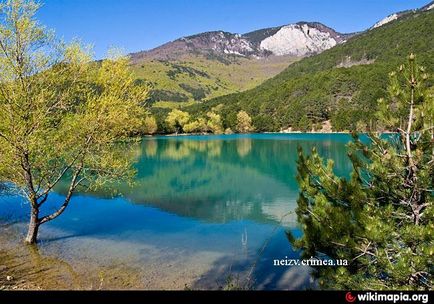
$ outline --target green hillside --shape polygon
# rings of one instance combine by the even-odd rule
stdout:
[[[152,89],[149,102],[153,107],[164,108],[170,108],[181,107],[220,96],[251,89],[277,74],[283,70],[297,59],[293,57],[271,57],[262,59],[248,58],[233,56],[206,57],[199,54],[187,54],[175,60],[163,60],[148,58],[133,63],[132,68],[139,79],[151,85]]]
[[[432,72],[434,64],[434,10],[424,12],[414,12],[383,26],[363,33],[350,39],[344,44],[335,47],[316,56],[306,58],[290,66],[280,74],[253,89],[240,93],[218,97],[207,102],[190,106],[186,109],[195,116],[202,116],[205,112],[219,104],[223,105],[221,112],[225,126],[234,129],[236,122],[237,111],[244,110],[251,115],[257,131],[277,131],[291,127],[298,130],[320,129],[323,122],[330,121],[334,130],[349,130],[365,128],[375,123],[373,119],[377,99],[385,95],[385,89],[388,82],[388,74],[405,61],[408,54],[413,51],[417,56],[418,62]]]

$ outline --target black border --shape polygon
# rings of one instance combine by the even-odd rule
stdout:
[[[215,301],[225,304],[229,302],[240,303],[246,302],[271,304],[272,303],[304,303],[308,304],[313,303],[393,303],[395,302],[378,302],[372,301],[360,302],[356,299],[352,302],[346,300],[347,291],[0,291],[0,303],[23,303],[27,301],[30,303],[62,303],[68,301],[74,301],[78,304],[93,303],[120,303],[124,304],[129,303],[163,303],[167,302],[180,303],[207,303],[211,301]],[[409,294],[428,294],[431,301],[434,297],[434,291],[420,292],[402,291]],[[394,294],[399,294],[401,291],[381,291],[381,293]],[[366,291],[351,291],[351,295],[355,296],[359,293],[363,293]],[[404,303],[423,303],[421,302],[401,302]],[[83,303],[77,303],[79,301]]]

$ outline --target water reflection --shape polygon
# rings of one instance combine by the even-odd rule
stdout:
[[[237,220],[251,220],[261,223],[280,223],[282,216],[295,209],[298,192],[296,173],[297,147],[301,146],[308,153],[314,146],[322,157],[334,159],[336,174],[347,175],[351,168],[346,152],[346,144],[351,137],[344,135],[324,135],[318,134],[305,137],[298,135],[269,135],[195,136],[144,138],[141,145],[132,145],[129,152],[124,152],[133,157],[137,171],[137,175],[133,184],[114,184],[115,191],[102,190],[90,194],[108,198],[113,192],[120,193],[133,203],[150,206],[179,215],[210,222],[221,223]],[[295,216],[290,214],[284,218],[284,222],[290,226],[295,226]],[[67,190],[59,187],[58,191],[62,192]]]
[[[158,144],[157,140],[153,139],[149,140],[148,140],[146,145],[144,148],[144,152],[147,157],[152,157],[156,156],[158,148]]]
[[[237,150],[238,155],[242,158],[250,153],[250,152],[252,148],[252,140],[249,138],[243,138],[239,140],[238,140],[236,144]]]
[[[194,141],[184,140],[182,141],[174,139],[169,139],[164,143],[164,148],[160,151],[162,159],[173,160],[180,160],[185,159],[191,157],[195,153],[206,153],[210,157],[216,157],[221,155],[222,141]],[[151,144],[153,148],[157,153],[158,147],[158,141],[153,140]],[[148,156],[155,156],[156,153],[153,155],[146,153],[148,143],[146,140],[144,145],[145,149],[145,155]]]
[[[294,209],[298,193],[298,186],[295,179],[296,171],[297,147],[301,146],[308,152],[314,145],[321,155],[334,160],[337,174],[345,174],[351,169],[347,158],[345,145],[350,137],[338,135],[331,138],[312,138],[296,138],[289,136],[272,139],[259,135],[240,136],[235,135],[223,137],[161,137],[142,140],[142,155],[136,164],[138,174],[135,185],[131,187],[120,186],[124,195],[134,203],[149,205],[184,216],[215,222],[225,222],[235,220],[249,219],[259,222],[278,222],[285,213]],[[294,222],[295,217],[288,217],[287,222]]]
[[[142,142],[120,146],[120,152],[131,157],[137,171],[134,184],[120,183],[112,186],[122,197],[112,198],[112,189],[76,195],[63,216],[43,226],[42,238],[47,244],[46,250],[51,254],[67,258],[69,262],[81,264],[83,272],[96,273],[95,268],[113,269],[113,275],[118,277],[118,273],[131,274],[130,270],[119,270],[113,266],[113,260],[130,269],[134,269],[140,283],[144,277],[150,279],[145,288],[174,288],[173,282],[181,282],[175,287],[182,289],[186,280],[195,288],[214,288],[217,281],[224,283],[230,273],[247,274],[258,257],[258,252],[267,245],[252,274],[258,288],[270,289],[305,288],[310,285],[308,270],[292,268],[272,268],[273,258],[298,257],[299,253],[291,249],[285,234],[287,227],[297,236],[297,225],[294,210],[298,193],[298,187],[295,178],[298,145],[307,151],[314,147],[325,157],[334,159],[337,174],[347,175],[351,168],[346,153],[345,145],[350,138],[344,135],[253,135],[166,137],[144,138]],[[10,214],[23,218],[28,215],[28,206],[21,203],[20,198],[11,195],[0,198],[0,219]],[[62,195],[67,187],[59,187],[49,200],[44,208],[50,208],[62,201]],[[143,285],[132,285],[139,288]]]

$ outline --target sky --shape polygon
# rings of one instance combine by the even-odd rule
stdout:
[[[300,21],[317,21],[333,28],[339,32],[346,33],[364,30],[391,13],[424,6],[430,0],[273,0],[42,0],[43,6],[36,17],[48,28],[54,29],[58,36],[68,41],[77,38],[84,43],[93,45],[96,59],[104,58],[107,50],[113,47],[120,48],[126,53],[150,49],[181,37],[208,31],[221,30],[236,33],[245,33],[258,29],[294,23]]]

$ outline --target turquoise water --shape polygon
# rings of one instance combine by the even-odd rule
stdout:
[[[300,234],[294,211],[298,194],[296,179],[297,148],[300,144],[307,152],[314,146],[323,157],[334,159],[336,173],[346,175],[351,168],[346,152],[346,143],[352,138],[342,134],[255,134],[250,135],[155,137],[145,138],[128,152],[134,157],[137,174],[133,186],[118,185],[117,189],[121,195],[114,197],[111,191],[101,191],[97,193],[83,193],[75,196],[67,210],[61,217],[43,226],[40,234],[41,244],[49,253],[59,255],[69,261],[78,261],[104,266],[114,261],[131,266],[145,278],[152,268],[153,281],[146,286],[156,289],[167,286],[160,282],[169,277],[179,287],[184,279],[191,288],[217,288],[223,284],[229,275],[245,279],[250,273],[254,287],[261,289],[303,289],[312,286],[308,268],[273,267],[273,259],[298,257],[299,253],[292,250],[285,236],[285,230],[290,230],[296,235]],[[2,196],[0,200],[0,216],[5,221],[25,222],[29,207],[17,196]],[[61,189],[60,192],[52,196],[45,212],[49,212],[62,198]]]

